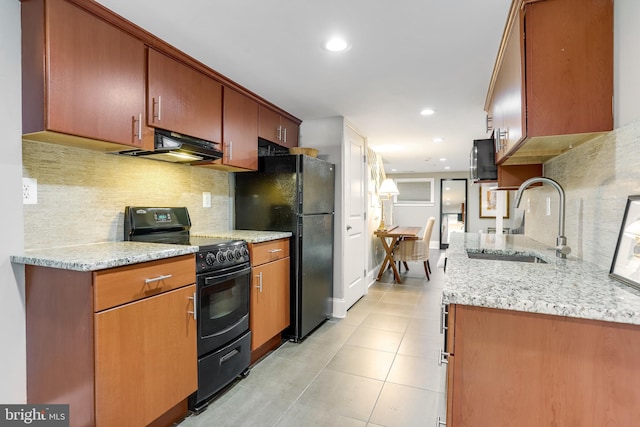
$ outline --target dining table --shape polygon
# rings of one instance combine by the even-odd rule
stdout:
[[[401,226],[391,226],[385,229],[378,229],[373,233],[380,239],[385,252],[385,258],[379,271],[377,278],[379,281],[386,270],[388,266],[392,269],[396,283],[402,283],[401,278],[393,257],[393,253],[401,240],[407,238],[411,238],[415,239],[422,227],[417,226]]]

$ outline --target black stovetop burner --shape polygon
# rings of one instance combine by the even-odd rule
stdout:
[[[249,254],[246,242],[242,240],[234,240],[219,238],[194,236],[190,235],[191,224],[188,212],[186,207],[133,207],[129,206],[125,208],[124,221],[124,240],[154,243],[177,244],[195,246],[199,248],[196,254],[196,273],[200,273],[228,268],[236,266],[243,266],[249,263]]]

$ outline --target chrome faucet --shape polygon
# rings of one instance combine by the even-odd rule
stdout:
[[[555,250],[557,257],[564,258],[571,252],[571,248],[567,244],[567,240],[564,235],[565,221],[565,194],[563,188],[554,180],[544,177],[534,177],[523,182],[517,191],[515,198],[515,208],[519,207],[524,190],[532,184],[539,183],[546,183],[554,187],[559,192],[559,227]]]

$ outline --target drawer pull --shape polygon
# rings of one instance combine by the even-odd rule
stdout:
[[[275,253],[282,252],[282,251],[281,247],[280,249],[276,249],[268,250],[269,253]]]
[[[440,326],[440,333],[442,334],[448,329],[447,322],[448,324],[447,317],[449,313],[448,308],[448,304],[441,303],[441,307]]]
[[[168,275],[161,275],[157,277],[153,278],[149,278],[145,279],[145,284],[147,284],[160,281],[171,278],[173,276],[170,274]]]
[[[439,349],[438,361],[438,365],[447,364],[449,363],[448,357],[449,358],[450,355],[451,354],[446,352],[441,349]]]

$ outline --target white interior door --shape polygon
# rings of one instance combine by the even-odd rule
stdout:
[[[344,182],[346,186],[344,205],[345,209],[345,221],[346,233],[344,259],[344,278],[343,282],[345,287],[344,295],[346,308],[350,307],[365,294],[366,284],[365,259],[366,259],[365,240],[366,221],[365,214],[365,182],[364,177],[365,169],[365,139],[350,127],[345,125]]]

